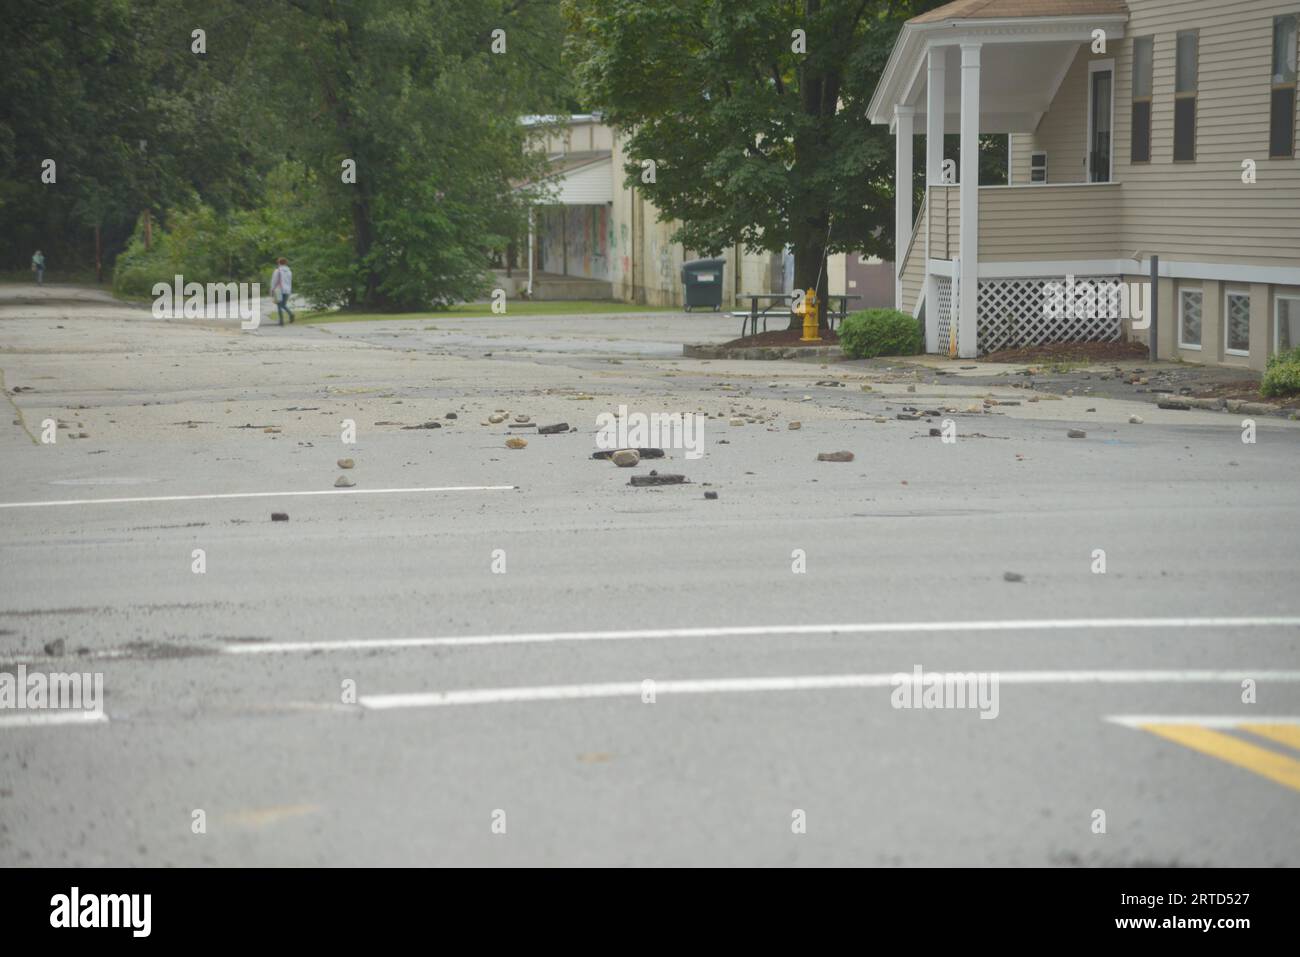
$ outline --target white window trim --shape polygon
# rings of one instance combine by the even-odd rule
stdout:
[[[1273,350],[1275,354],[1281,351],[1280,341],[1281,313],[1280,305],[1283,300],[1294,302],[1300,308],[1300,293],[1289,293],[1277,292],[1274,297],[1274,309],[1273,313],[1274,327],[1274,335]]]
[[[1228,301],[1231,296],[1245,297],[1250,306],[1251,316],[1250,320],[1253,324],[1253,303],[1251,303],[1251,294],[1249,289],[1235,288],[1224,288],[1222,322],[1224,333],[1224,354],[1239,357],[1249,357],[1249,347],[1245,350],[1232,349],[1228,345],[1228,338],[1230,331],[1230,321]],[[1249,325],[1248,327],[1248,344],[1249,340]]]
[[[1202,312],[1202,342],[1204,337],[1204,292],[1202,288],[1189,287],[1177,289],[1178,301],[1177,332],[1179,348],[1199,351],[1203,348],[1202,344],[1192,344],[1183,341],[1183,298],[1185,293],[1192,293],[1200,296]]]
[[[1110,179],[1100,183],[1112,183],[1115,172],[1114,158],[1115,148],[1115,125],[1114,121],[1116,82],[1115,60],[1111,58],[1089,61],[1086,112],[1084,181],[1091,184],[1091,153],[1093,122],[1093,73],[1109,71],[1111,76],[1109,132],[1110,133],[1108,167]]]

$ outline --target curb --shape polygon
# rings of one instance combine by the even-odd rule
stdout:
[[[684,344],[682,353],[684,357],[700,359],[766,360],[843,358],[840,345],[803,347],[774,346],[733,348],[704,344]]]

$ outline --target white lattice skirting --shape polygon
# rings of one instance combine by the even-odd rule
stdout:
[[[941,354],[948,352],[948,344],[951,331],[952,307],[952,280],[948,277],[938,276],[934,278],[936,297],[936,302],[932,305],[937,311],[937,351]],[[931,304],[927,304],[927,310],[931,308]]]
[[[1079,341],[1118,341],[1122,335],[1122,321],[1114,309],[1072,308],[1045,311],[1046,283],[1065,283],[1065,276],[979,281],[977,348],[980,355],[1005,349],[1056,342]],[[951,296],[951,280],[941,279],[947,290],[947,302],[940,291],[940,352],[946,349]],[[1089,276],[1075,278],[1076,288],[1087,288],[1083,284],[1102,282],[1118,284],[1119,276]]]

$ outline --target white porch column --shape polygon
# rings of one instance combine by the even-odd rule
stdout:
[[[926,175],[927,197],[931,199],[929,187],[942,185],[942,176],[945,115],[946,49],[942,47],[931,47],[928,52],[926,139]],[[938,342],[939,321],[937,283],[928,270],[929,250],[929,223],[923,226],[926,230],[926,351],[931,354],[947,348]]]
[[[912,182],[913,159],[914,107],[895,105],[896,156],[895,202],[896,222],[895,228],[896,242],[895,270],[896,276],[895,308],[901,310],[903,306],[901,277],[908,245],[911,238],[913,223]]]
[[[961,110],[959,195],[960,219],[959,247],[960,253],[960,322],[958,334],[958,351],[962,358],[974,358],[977,353],[977,315],[979,258],[978,253],[979,224],[978,220],[979,182],[980,43],[962,43],[961,48]]]
[[[931,47],[928,52],[926,149],[927,159],[927,187],[942,185],[943,143],[945,128],[945,98],[946,62],[945,47]]]

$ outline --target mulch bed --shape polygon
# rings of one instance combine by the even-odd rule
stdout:
[[[723,344],[724,348],[768,347],[772,346],[791,347],[811,347],[835,345],[839,342],[838,335],[833,331],[824,328],[820,331],[821,341],[810,343],[801,342],[802,330],[771,330],[761,333],[735,339]]]
[[[1083,361],[1095,363],[1145,359],[1149,358],[1149,349],[1145,344],[1134,342],[1067,342],[1045,344],[998,351],[981,357],[981,361],[1015,363],[1044,362],[1076,362]]]

